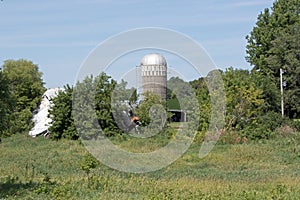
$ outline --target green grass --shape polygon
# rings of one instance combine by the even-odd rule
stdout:
[[[218,144],[208,156],[202,159],[198,157],[200,144],[192,144],[188,151],[179,159],[167,167],[155,172],[140,174],[135,174],[119,172],[100,164],[97,168],[93,170],[89,179],[80,166],[82,159],[87,152],[79,141],[54,141],[41,137],[33,138],[23,135],[15,135],[8,138],[4,138],[0,144],[0,199],[300,199],[300,144],[299,137],[290,137],[267,141],[251,142],[236,145]],[[137,149],[147,152],[160,147],[168,141],[162,137],[155,137],[148,139],[137,139],[127,136],[115,138],[114,142],[125,149],[133,151]]]

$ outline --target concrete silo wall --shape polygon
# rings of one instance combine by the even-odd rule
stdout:
[[[167,64],[166,60],[162,55],[154,53],[155,54],[148,54],[143,57],[141,61],[141,67],[142,87],[143,93],[150,92],[160,95],[163,99],[166,99],[167,75]]]
[[[164,99],[166,99],[166,77],[162,76],[144,76],[142,77],[143,91],[144,93],[148,91],[159,95]]]

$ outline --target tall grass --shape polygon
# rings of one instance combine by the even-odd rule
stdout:
[[[135,174],[119,172],[100,164],[96,169],[91,170],[89,179],[80,166],[82,159],[87,153],[85,148],[77,141],[64,140],[60,141],[53,141],[41,137],[31,138],[24,135],[16,135],[4,139],[0,145],[0,199],[298,199],[300,195],[300,156],[298,151],[299,141],[297,137],[289,137],[272,140],[231,145],[227,144],[218,144],[208,156],[202,159],[197,156],[201,144],[194,143],[182,157],[167,167],[158,171],[144,174]],[[142,140],[127,136],[123,136],[114,139],[114,143],[125,149],[133,151],[138,149],[145,152],[149,152],[167,143],[168,139],[160,136]]]

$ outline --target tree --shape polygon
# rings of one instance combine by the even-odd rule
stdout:
[[[264,99],[264,103],[262,106],[262,111],[265,113],[271,111],[278,112],[279,114],[280,110],[280,91],[277,84],[272,77],[266,76],[261,73],[252,72],[250,77],[251,79],[250,81],[254,83],[259,89],[263,91],[262,95],[262,99]]]
[[[196,98],[192,98],[195,97],[195,92],[191,84],[191,83],[185,81],[178,77],[172,77],[168,80],[167,85],[167,101],[171,102],[171,107],[173,102],[174,104],[175,109],[188,110],[194,110],[198,105]]]
[[[167,95],[168,93],[168,99],[176,98],[181,99],[187,100],[193,91],[191,86],[190,83],[186,82],[180,78],[178,77],[172,77],[168,80],[167,84],[168,86],[168,90]]]
[[[166,134],[166,131],[167,119],[171,117],[173,115],[169,112],[167,112],[166,107],[166,100],[161,98],[161,96],[155,93],[149,92],[149,91],[145,93],[144,92],[142,101],[139,104],[136,110],[136,113],[139,118],[139,119],[142,124],[142,131],[144,135],[148,136],[152,136],[156,134],[161,133]]]
[[[121,131],[118,127],[118,126],[114,118],[112,108],[111,101],[112,103],[112,97],[114,90],[117,85],[117,82],[109,76],[103,72],[98,76],[96,77],[94,81],[95,93],[95,108],[98,122],[101,128],[106,136],[112,136]]]
[[[223,76],[224,84],[226,92],[226,100],[227,104],[226,113],[226,123],[228,128],[234,127],[239,130],[250,124],[250,122],[254,120],[257,116],[261,115],[264,103],[263,96],[263,91],[255,85],[251,78],[251,75],[248,70],[242,70],[230,68],[224,72]]]
[[[94,98],[95,100],[94,91],[95,91],[93,79],[95,79],[91,76],[92,77],[86,77],[83,81],[79,82],[77,82],[74,88],[73,93],[73,109],[72,107],[74,120],[79,136],[84,139],[91,139],[97,137],[100,133],[101,135],[100,127],[96,126],[98,125],[97,115],[96,117],[95,113]]]
[[[198,130],[201,131],[207,131],[209,126],[211,114],[211,104],[209,91],[204,77],[202,77],[197,80],[195,80],[191,82],[190,83],[194,89],[199,103],[199,125]]]
[[[151,121],[155,120],[156,119],[152,117],[157,117],[158,114],[162,114],[159,112],[159,108],[166,109],[166,101],[164,100],[157,94],[149,92],[146,92],[143,99],[139,105],[137,109],[137,114],[142,124],[145,126],[149,125]],[[164,120],[160,118],[159,118],[155,118],[159,121]]]
[[[102,135],[108,136],[112,136],[116,134],[121,132],[121,130],[118,126],[113,114],[112,105],[113,102],[112,99],[117,82],[103,72],[95,78],[91,76],[86,78],[82,81],[77,83],[74,88],[73,99],[73,113],[74,119],[76,123],[76,127],[81,137],[85,139],[92,139]]]
[[[116,123],[118,127],[118,129],[122,129],[126,132],[128,131],[128,127],[132,124],[131,119],[136,112],[137,103],[138,97],[137,90],[134,88],[127,88],[127,82],[123,80],[121,80],[121,82],[116,84],[112,93],[111,98],[111,107],[113,115],[114,120]]]
[[[49,127],[50,137],[57,140],[63,138],[71,139],[75,140],[79,137],[76,131],[75,125],[74,124],[74,120],[72,112],[72,102],[73,88],[68,85],[66,85],[65,87],[64,85],[64,90],[59,92],[57,96],[53,99],[52,100],[54,105],[49,111],[49,116],[52,120],[51,126]]]
[[[11,120],[10,132],[14,133],[17,132],[29,131],[32,126],[31,117],[32,119],[32,113],[37,107],[40,101],[41,97],[45,90],[42,79],[42,73],[39,71],[38,66],[30,61],[21,59],[19,60],[8,60],[4,62],[3,67],[3,75],[8,81],[13,98],[16,103],[13,112]]]
[[[286,28],[279,31],[277,36],[272,42],[270,50],[269,49],[270,55],[268,61],[274,68],[278,69],[282,68],[284,71],[283,75],[285,84],[284,88],[285,112],[287,117],[294,118],[300,117],[300,55],[300,19],[298,22],[292,25],[287,26]],[[279,81],[278,77],[277,79],[278,83]]]
[[[136,104],[138,100],[138,96],[137,89],[136,88],[132,88],[128,90],[126,91],[128,91],[130,95],[129,99],[129,103],[132,105]]]
[[[263,90],[253,81],[252,74],[247,70],[229,68],[224,72],[219,70],[215,70],[211,72],[205,77],[200,78],[191,82],[191,84],[195,90],[199,104],[200,117],[199,120],[200,121],[199,130],[204,131],[208,130],[209,126],[213,123],[218,126],[215,128],[221,129],[224,123],[222,117],[225,118],[226,128],[230,130],[232,128],[240,130],[251,123],[254,119],[262,113],[264,105],[263,94]],[[211,113],[213,108],[215,113]],[[225,91],[220,88],[224,87]],[[217,125],[220,124],[220,127]]]
[[[280,67],[286,71],[285,78],[287,85],[285,89],[285,96],[286,112],[289,117],[296,118],[300,117],[300,106],[299,104],[300,100],[299,89],[300,83],[299,79],[300,73],[300,51],[299,39],[300,35],[299,27],[300,17],[299,13],[300,7],[300,0],[276,0],[272,6],[271,11],[267,8],[258,17],[257,23],[250,34],[246,38],[248,43],[246,47],[247,49],[247,56],[246,58],[249,63],[254,66],[252,71],[261,74],[273,83],[270,84],[275,84],[278,91],[280,87],[279,81],[280,73]],[[270,108],[274,109],[274,98],[266,98],[265,100],[270,106]]]
[[[9,88],[9,84],[7,79],[3,76],[3,73],[0,69],[0,137],[7,134],[7,130],[9,129],[10,121],[11,116],[15,101],[13,100],[11,92]]]

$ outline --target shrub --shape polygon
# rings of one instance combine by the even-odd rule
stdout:
[[[290,123],[289,119],[285,118],[282,117],[281,114],[271,111],[272,112],[268,112],[264,115],[259,116],[253,120],[252,121],[251,123],[242,130],[242,134],[246,136],[250,139],[255,139],[253,140],[262,139],[269,139],[275,136],[275,130],[280,127],[286,125]]]
[[[96,161],[96,157],[95,159],[91,154],[86,154],[83,158],[80,164],[80,168],[87,174],[88,178],[89,179],[90,179],[90,175],[89,175],[91,170],[97,167],[99,163],[97,159]]]
[[[292,122],[292,126],[296,129],[296,131],[300,132],[300,119],[296,119]]]

